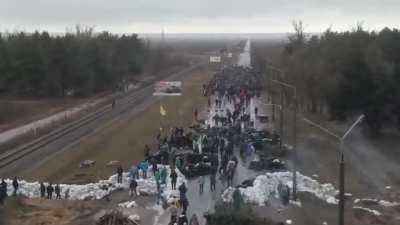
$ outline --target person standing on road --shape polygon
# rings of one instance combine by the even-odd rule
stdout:
[[[143,179],[147,179],[147,173],[149,165],[148,161],[146,160],[145,160],[140,163],[140,167],[142,171],[143,175],[142,174],[143,178]]]
[[[199,181],[199,191],[200,195],[202,194],[204,190],[205,176],[203,175],[202,174],[199,178],[198,183]]]
[[[15,196],[17,193],[19,186],[18,180],[17,177],[14,177],[12,184],[14,189],[14,191],[13,195]]]
[[[129,173],[130,180],[131,179],[139,179],[139,177],[138,168],[134,165],[133,165]]]
[[[185,195],[180,201],[181,201],[182,210],[182,214],[186,214],[187,209],[189,205],[188,199],[187,199]]]
[[[180,199],[185,198],[187,190],[185,183],[183,182],[179,187],[179,189],[178,187],[180,194],[180,198],[182,198]]]
[[[158,171],[158,167],[156,159],[153,157],[152,159],[151,157],[151,162],[153,174],[155,177],[155,173]]]
[[[122,183],[122,178],[123,170],[121,165],[119,165],[117,169],[117,183]]]
[[[171,180],[171,184],[172,190],[176,190],[177,174],[175,170],[173,169],[171,172],[170,176]]]
[[[55,187],[56,200],[57,199],[61,199],[61,189],[58,183]]]
[[[210,189],[211,191],[215,191],[216,189],[216,173],[213,172],[210,176]]]
[[[160,203],[162,192],[161,185],[159,180],[156,180],[157,194],[157,205],[161,204]]]
[[[165,166],[162,166],[160,170],[160,180],[161,184],[164,184],[162,185],[166,184],[166,179],[168,174],[167,170]]]
[[[130,180],[130,187],[129,196],[132,197],[133,195],[134,193],[136,197],[137,195],[137,183],[136,179],[131,177]]]
[[[52,183],[48,183],[50,184],[47,186],[47,198],[51,200],[52,198],[53,193],[54,189],[52,185]]]
[[[46,188],[44,184],[43,183],[42,181],[40,184],[40,188],[41,198],[45,198],[46,190]]]

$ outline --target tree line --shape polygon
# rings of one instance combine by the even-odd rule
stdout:
[[[350,31],[340,32],[335,32],[329,29],[320,35],[305,35],[302,22],[294,22],[295,33],[289,37],[289,41],[283,46],[280,60],[281,66],[285,72],[282,78],[288,82],[296,85],[299,94],[298,105],[302,110],[313,112],[327,112],[332,120],[344,120],[355,115],[363,113],[366,115],[366,123],[371,130],[377,132],[386,125],[393,125],[400,129],[400,30],[385,28],[380,31],[366,31],[360,23]]]
[[[127,35],[115,35],[108,32],[94,33],[92,28],[83,28],[77,27],[76,33],[70,33],[60,36],[53,36],[46,32],[37,32],[30,34],[23,32],[0,34],[0,95],[14,96],[63,97],[67,95],[88,96],[114,87],[130,76],[140,73],[143,69],[143,63],[151,57],[158,53],[150,52],[148,45],[135,34]]]

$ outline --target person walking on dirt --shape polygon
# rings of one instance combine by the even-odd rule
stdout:
[[[122,183],[122,179],[123,171],[122,166],[118,166],[117,171],[117,183]]]
[[[55,187],[56,200],[57,199],[61,199],[61,189],[58,183]]]
[[[194,113],[194,117],[197,122],[198,120],[198,110],[199,109],[195,108]]]
[[[199,222],[196,214],[193,214],[190,220],[189,225],[199,225]]]
[[[40,184],[40,190],[41,198],[45,198],[46,190],[46,188],[44,184],[43,183],[42,181]]]
[[[198,183],[199,181],[199,194],[201,195],[203,193],[204,189],[205,178],[204,175],[201,175],[199,178]]]
[[[114,99],[113,98],[111,106],[113,110],[115,108],[116,104],[116,100]]]
[[[144,150],[144,156],[146,160],[149,158],[150,154],[150,149],[148,145],[145,145]]]
[[[54,189],[51,182],[50,184],[49,182],[49,184],[46,189],[47,189],[47,198],[51,200],[52,198],[53,193]]]
[[[17,177],[14,177],[12,184],[14,189],[13,195],[15,196],[17,193],[19,186],[18,180]]]
[[[210,176],[210,189],[211,191],[215,191],[216,189],[216,173],[212,173]]]
[[[176,190],[177,174],[175,170],[172,170],[170,176],[171,180],[171,184],[172,190]]]

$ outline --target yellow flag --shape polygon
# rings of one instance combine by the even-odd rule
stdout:
[[[166,111],[162,105],[160,105],[160,113],[162,116],[166,116],[167,112]]]

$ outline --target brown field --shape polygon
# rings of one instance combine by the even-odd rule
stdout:
[[[27,173],[23,177],[29,179],[38,179],[46,181],[76,183],[91,182],[106,178],[116,171],[112,168],[106,167],[105,164],[112,160],[116,160],[120,161],[125,169],[129,168],[133,164],[139,162],[143,157],[144,144],[148,144],[153,150],[155,146],[155,138],[161,125],[165,128],[176,126],[189,127],[193,122],[193,112],[196,107],[200,109],[207,101],[201,94],[201,87],[204,82],[211,77],[212,71],[208,68],[202,68],[192,72],[190,78],[183,82],[183,95],[178,97],[165,97],[145,109],[137,114],[125,119],[119,119],[108,124],[69,149],[55,156],[43,165]],[[87,158],[96,162],[95,166],[85,169],[79,169],[79,163]],[[167,114],[164,118],[160,114],[160,104],[166,109]]]

